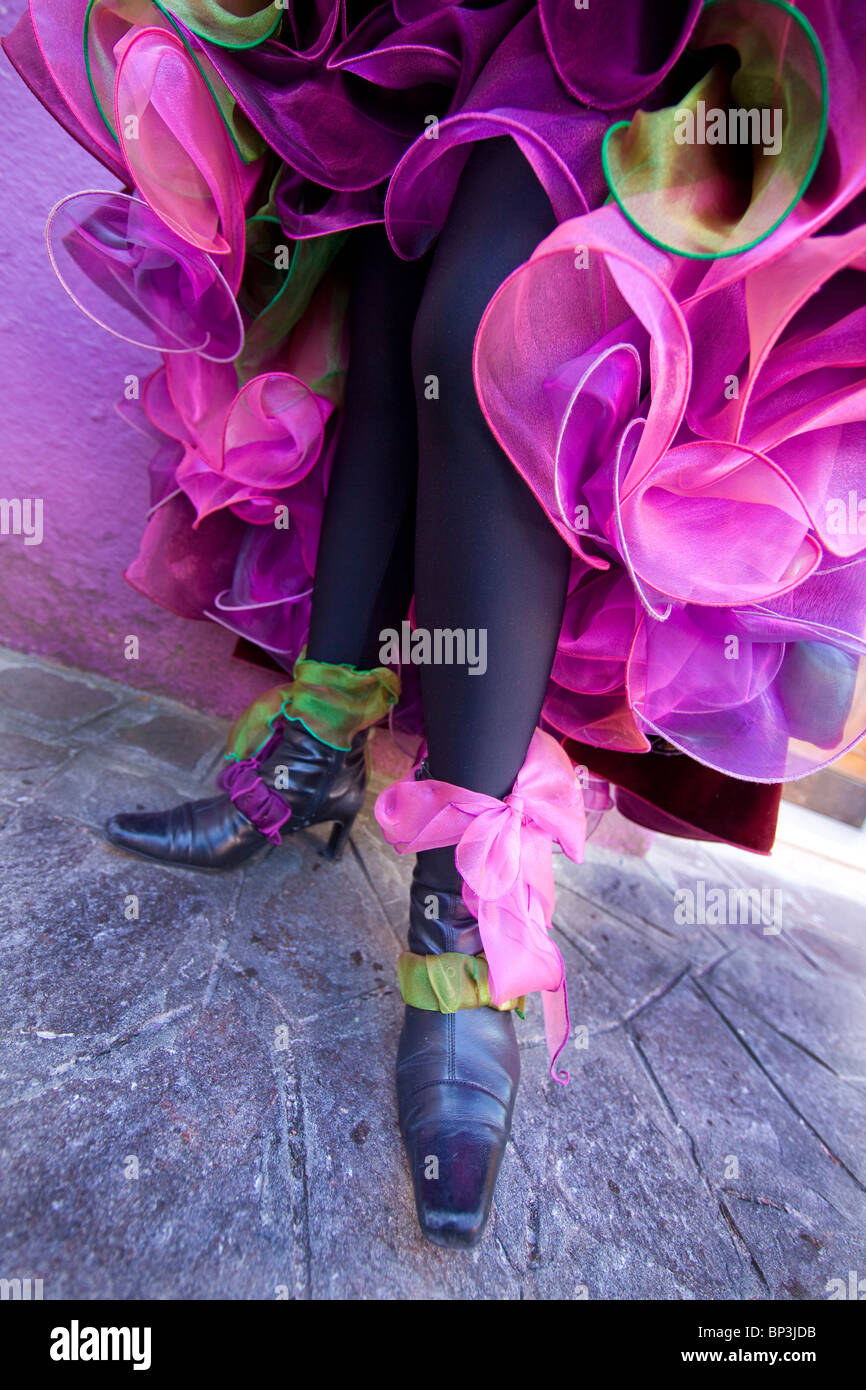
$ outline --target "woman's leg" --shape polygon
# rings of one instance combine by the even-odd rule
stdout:
[[[486,672],[473,675],[469,666],[429,665],[420,670],[431,773],[434,777],[500,798],[510,791],[539,718],[560,627],[571,553],[490,431],[479,406],[473,382],[472,355],[477,323],[497,287],[556,225],[550,204],[528,163],[509,137],[481,142],[469,160],[436,251],[415,325],[413,355],[419,424],[419,468],[416,549],[416,612],[419,626],[430,629],[476,628],[486,633]],[[453,856],[436,850],[421,858],[426,878],[445,872],[454,883]],[[426,400],[421,384],[432,373],[439,379],[438,400]]]
[[[323,522],[306,665],[291,684],[293,709],[305,711],[284,723],[268,744],[266,714],[276,713],[286,687],[264,697],[265,711],[256,703],[240,718],[231,735],[237,759],[221,778],[223,793],[162,811],[122,813],[109,819],[105,834],[114,845],[154,859],[195,867],[232,869],[261,851],[274,836],[314,824],[332,822],[331,852],[341,852],[366,789],[365,730],[380,718],[394,692],[386,690],[379,667],[379,630],[403,620],[411,598],[417,435],[410,363],[411,332],[426,267],[397,260],[381,227],[355,232],[346,251],[355,263],[350,314],[350,361],[344,414]],[[256,769],[246,766],[255,751]]]
[[[499,284],[555,225],[551,208],[528,164],[509,138],[480,143],[467,164],[435,255],[415,326],[413,356],[419,420],[419,465],[416,549],[416,615],[422,629],[479,629],[486,638],[486,671],[474,675],[469,665],[424,665],[421,678],[431,777],[501,798],[511,790],[537,724],[555,650],[567,588],[571,554],[490,432],[477,402],[472,375],[472,346],[483,310]],[[398,1055],[397,1080],[400,1117],[422,1230],[439,1244],[474,1245],[484,1228],[509,1130],[519,1076],[519,1053],[511,1014],[487,1006],[440,1013],[418,995],[418,1006],[408,1002]],[[483,951],[478,924],[462,900],[453,847],[426,851],[418,855],[410,902],[409,950],[414,956],[478,956]],[[453,957],[444,974],[446,994],[455,978]],[[437,378],[438,392],[424,391],[431,376]]]
[[[400,262],[391,249],[382,226],[355,230],[347,251],[352,259],[352,291],[349,313],[350,360],[340,436],[328,491],[317,563],[307,656],[319,661],[370,668],[379,664],[379,630],[398,625],[406,615],[413,590],[412,556],[417,456],[417,425],[410,355],[412,329],[426,274],[426,262]]]

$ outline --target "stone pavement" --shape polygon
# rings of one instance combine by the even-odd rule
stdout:
[[[397,1127],[391,1069],[402,1014],[393,965],[402,944],[409,867],[382,844],[369,803],[341,864],[321,859],[319,832],[298,834],[261,864],[223,878],[128,859],[102,842],[99,825],[116,808],[160,807],[209,787],[225,726],[181,706],[97,678],[0,652],[0,949],[3,973],[0,1117],[0,1277],[42,1278],[45,1298],[355,1298],[826,1299],[830,1280],[866,1275],[866,1094],[863,895],[842,873],[829,890],[802,877],[780,879],[773,860],[637,833],[609,816],[581,868],[558,858],[557,936],[568,966],[575,1041],[569,1046],[570,1087],[549,1081],[538,999],[519,1028],[524,1077],[489,1231],[475,1252],[442,1252],[419,1237]],[[771,926],[680,924],[682,889],[696,895],[751,886],[767,891]],[[378,787],[399,762],[386,735],[377,735]]]

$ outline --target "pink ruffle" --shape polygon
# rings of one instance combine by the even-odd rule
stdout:
[[[608,207],[560,226],[496,293],[479,327],[475,356],[476,386],[490,426],[575,554],[572,582],[544,717],[562,734],[604,747],[638,752],[652,731],[710,767],[749,780],[772,781],[801,776],[831,761],[859,740],[866,729],[866,518],[849,523],[848,500],[866,495],[864,440],[866,283],[862,274],[866,237],[861,227],[839,236],[811,237],[714,294],[694,293],[705,271],[652,248]]]
[[[392,0],[357,19],[342,0],[324,0],[287,15],[278,37],[241,51],[196,36],[145,0],[130,13],[103,0],[90,13],[95,104],[82,55],[87,0],[33,0],[6,47],[37,96],[134,193],[90,192],[61,201],[49,220],[48,243],[61,282],[83,310],[117,335],[161,353],[163,363],[121,412],[153,439],[152,512],[129,580],[178,613],[212,617],[291,664],[304,639],[346,357],[339,285],[329,276],[283,334],[258,248],[263,223],[291,241],[384,220],[398,254],[419,256],[441,229],[466,160],[477,141],[509,134],[534,169],[561,225],[497,291],[479,327],[474,363],[479,399],[493,431],[574,553],[568,599],[543,717],[558,734],[612,749],[645,752],[654,733],[719,771],[766,782],[802,775],[839,757],[866,729],[866,516],[861,516],[866,438],[866,238],[861,227],[866,151],[858,102],[866,49],[866,9],[834,0],[802,0],[827,60],[830,94],[826,145],[806,194],[769,238],[744,253],[707,264],[657,250],[608,205],[600,158],[602,136],[613,118],[676,101],[680,57],[698,16],[698,0],[675,0],[660,18],[650,0],[624,0],[622,25],[610,24],[603,7],[507,0],[481,8],[438,0]],[[290,529],[274,529],[278,508]]]

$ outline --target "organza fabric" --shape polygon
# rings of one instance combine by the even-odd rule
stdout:
[[[60,280],[82,309],[114,333],[158,353],[154,371],[118,409],[153,442],[150,515],[128,581],[176,613],[219,621],[291,669],[306,639],[319,533],[347,362],[339,249],[354,227],[382,222],[398,255],[415,258],[435,241],[472,148],[485,138],[513,138],[547,192],[560,226],[496,292],[478,329],[474,364],[476,391],[491,429],[574,554],[567,605],[542,720],[558,737],[622,752],[645,752],[654,734],[717,771],[761,782],[801,776],[838,758],[866,729],[866,516],[863,202],[866,144],[859,107],[866,48],[866,8],[836,0],[623,1],[612,24],[607,6],[524,0],[480,4],[393,0],[377,5],[325,0],[286,10],[250,5],[243,17],[215,0],[33,0],[4,47],[36,95],[123,186],[64,198],[49,218],[48,246]],[[705,129],[708,111],[780,110],[779,147],[676,140],[676,129]]]
[[[802,775],[831,761],[861,737],[865,722],[866,517],[856,504],[863,491],[863,352],[857,336],[863,309],[863,229],[803,241],[787,255],[713,296],[694,294],[694,266],[647,256],[644,241],[610,206],[559,227],[499,290],[485,313],[476,344],[476,383],[490,425],[574,553],[572,580],[545,713],[552,726],[573,739],[621,751],[645,750],[652,732],[709,766],[736,776],[767,781]]]
[[[490,995],[487,964],[484,956],[470,956],[447,952],[437,955],[417,955],[404,951],[398,959],[398,980],[401,996],[405,1004],[430,1011],[449,1013],[480,1007],[492,1007],[502,1011],[514,1010],[521,1013],[525,1006],[525,998],[521,997],[496,1005]]]
[[[455,863],[461,876],[463,900],[477,921],[488,968],[490,997],[496,1007],[505,1007],[511,1000],[541,990],[552,1078],[564,1084],[570,1077],[556,1065],[570,1032],[565,972],[561,954],[551,934],[555,895],[552,852],[555,842],[572,861],[582,863],[586,833],[586,816],[582,791],[567,754],[550,735],[537,728],[511,793],[501,800],[432,778],[408,777],[391,785],[376,799],[375,814],[385,837],[402,855],[456,844]]]
[[[356,734],[382,720],[400,697],[400,679],[394,672],[384,666],[365,671],[349,666],[318,662],[303,655],[295,663],[291,682],[273,687],[255,700],[235,721],[229,733],[226,757],[241,761],[260,751],[280,720],[296,720],[321,741],[336,749],[348,751]]]
[[[821,45],[807,17],[783,0],[711,0],[703,8],[689,41],[692,50],[712,52],[715,61],[675,106],[669,106],[616,123],[607,134],[602,153],[609,188],[627,217],[651,240],[678,253],[705,259],[734,255],[762,241],[791,212],[805,192],[821,153],[826,133],[828,102],[827,75]]]

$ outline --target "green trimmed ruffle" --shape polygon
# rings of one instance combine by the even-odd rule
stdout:
[[[346,240],[346,233],[335,233],[288,242],[275,211],[274,192],[286,166],[279,165],[266,204],[246,222],[246,273],[239,296],[242,307],[252,316],[241,354],[235,363],[240,383],[267,369],[302,318],[330,266]],[[344,368],[342,329],[348,293],[348,286],[338,277],[331,292],[332,310],[322,373],[318,378],[306,380],[309,388],[338,406],[342,404]],[[279,251],[289,252],[289,265],[280,269]]]
[[[707,0],[688,45],[692,50],[717,54],[715,63],[677,105],[635,114],[631,121],[618,121],[607,131],[601,154],[609,190],[630,222],[655,245],[679,255],[708,260],[740,254],[766,239],[806,193],[824,146],[828,117],[827,65],[817,36],[807,17],[785,0]],[[763,142],[772,133],[761,122],[772,117],[775,148]]]
[[[357,733],[383,719],[400,697],[401,683],[397,674],[384,666],[365,671],[350,666],[323,663],[307,659],[303,651],[295,664],[291,683],[271,688],[256,700],[238,717],[229,733],[226,758],[244,760],[258,753],[272,735],[277,719],[296,720],[323,743],[341,751],[347,751]]]
[[[153,8],[153,22],[158,22],[161,15],[183,43],[191,60],[197,67],[208,87],[235,147],[246,164],[264,155],[267,145],[236,100],[205,52],[191,49],[187,36],[174,24],[177,18],[193,30],[195,26],[184,17],[189,12],[213,9],[211,4],[170,5],[161,0],[154,0],[153,6],[141,4],[141,0],[89,0],[83,23],[83,52],[85,66],[94,101],[103,121],[114,140],[118,141],[113,104],[114,80],[118,61],[115,46],[123,25],[129,26],[129,33],[148,24],[147,10]],[[256,24],[261,27],[266,19],[274,29],[281,21],[281,15],[273,25],[273,4],[267,4],[259,16],[247,21],[220,11],[225,20],[248,26]],[[227,47],[248,47],[250,43],[235,43],[213,38]],[[213,19],[214,26],[219,29],[222,19]]]
[[[253,15],[236,15],[217,0],[160,0],[160,6],[173,15],[195,34],[225,48],[245,48],[258,45],[277,31],[287,10],[287,5],[277,6],[273,0],[264,0]]]

